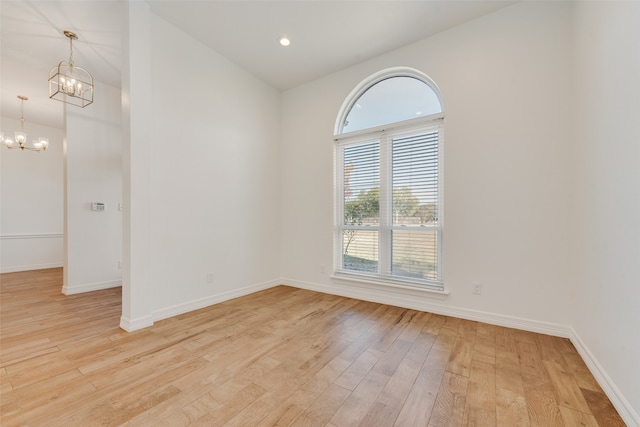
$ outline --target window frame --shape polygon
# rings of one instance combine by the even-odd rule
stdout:
[[[427,116],[407,120],[350,132],[343,132],[344,125],[345,121],[353,107],[358,101],[362,95],[378,83],[391,78],[400,77],[405,77],[417,79],[429,87],[436,95],[440,103],[441,109],[441,115],[444,117],[445,107],[439,88],[435,82],[427,75],[415,69],[407,67],[392,67],[373,74],[358,84],[347,97],[340,109],[337,118],[334,128],[334,136],[337,138],[341,136],[355,135],[360,132],[365,132],[374,130],[378,128],[385,128],[389,129],[406,122],[411,122],[418,119],[426,119],[440,114],[434,114]]]
[[[373,86],[383,80],[394,77],[408,77],[417,78],[434,90],[442,107],[442,99],[435,83],[425,75],[415,70],[403,68],[384,70],[375,74],[364,81],[354,89],[343,105],[337,119],[334,140],[335,169],[334,203],[334,254],[333,279],[379,284],[409,289],[419,289],[438,293],[447,294],[444,285],[443,235],[444,223],[443,187],[444,163],[444,109],[439,113],[345,133],[340,133],[351,109],[362,95]],[[425,226],[436,232],[437,270],[436,279],[416,279],[392,274],[392,234],[394,230],[401,230],[402,226],[394,225],[392,215],[388,212],[391,207],[389,200],[392,196],[392,172],[391,145],[394,138],[418,132],[429,132],[438,130],[438,179],[437,194],[438,225]],[[380,217],[378,226],[352,226],[344,224],[344,147],[378,140],[380,157],[379,161]],[[378,232],[378,271],[374,273],[342,269],[343,263],[344,229],[364,229]]]

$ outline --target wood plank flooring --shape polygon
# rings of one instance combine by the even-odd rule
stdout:
[[[128,334],[119,328],[121,297],[119,288],[69,296],[61,295],[62,269],[1,274],[0,347],[0,424],[4,426],[334,426],[621,426],[625,425],[568,340],[439,315],[281,286],[155,323],[153,327]]]

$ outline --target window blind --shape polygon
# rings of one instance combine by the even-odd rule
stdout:
[[[382,280],[406,282],[442,289],[441,260],[440,145],[441,126],[433,124],[411,129],[394,129],[377,133],[368,140],[354,140],[347,138],[338,142],[339,182],[341,186],[338,217],[337,238],[341,246],[341,253],[337,268],[338,272],[373,275]]]
[[[378,272],[379,247],[378,249],[380,216],[379,207],[380,171],[380,144],[378,140],[344,146],[343,151],[343,204],[342,269],[347,270],[373,273]]]
[[[391,156],[392,217],[389,222],[391,226],[391,275],[434,281],[439,281],[438,254],[439,239],[438,224],[438,205],[439,147],[438,128],[391,138]]]

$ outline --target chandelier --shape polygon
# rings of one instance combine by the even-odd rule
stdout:
[[[27,145],[27,135],[24,129],[24,118],[23,107],[24,101],[28,100],[28,98],[24,96],[17,96],[21,101],[21,108],[20,106],[21,115],[20,122],[21,130],[14,133],[14,138],[5,137],[3,132],[0,132],[0,143],[3,143],[8,149],[16,149],[36,151],[44,151],[48,146],[49,142],[47,138],[40,137],[36,140],[32,141],[31,145]]]
[[[92,75],[86,69],[74,65],[73,60],[73,40],[77,40],[78,36],[73,32],[65,30],[63,33],[70,40],[70,55],[68,63],[63,61],[56,66],[52,68],[49,74],[49,97],[53,99],[73,105],[79,106],[83,108],[93,103],[94,84]]]

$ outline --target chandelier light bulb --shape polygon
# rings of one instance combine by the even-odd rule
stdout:
[[[20,144],[24,144],[26,142],[27,138],[27,137],[26,133],[22,132],[15,132],[14,137],[15,135],[15,141]]]
[[[48,148],[48,144],[49,142],[47,138],[45,138],[39,137],[38,139],[33,141],[33,146],[37,149],[47,150],[45,149]]]

